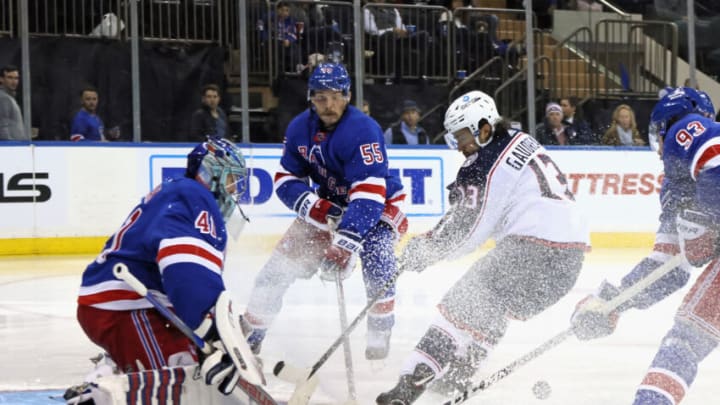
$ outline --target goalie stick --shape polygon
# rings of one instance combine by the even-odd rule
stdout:
[[[452,399],[442,403],[442,405],[453,405],[463,403],[479,392],[487,389],[494,384],[503,379],[515,371],[520,367],[538,357],[550,349],[558,345],[574,334],[572,326],[549,339],[533,350],[526,354],[469,388]],[[607,302],[601,307],[601,311],[606,314],[611,312],[624,303],[632,298],[668,273],[683,262],[684,258],[682,255],[676,255],[645,277],[621,292],[618,296]]]
[[[153,294],[149,292],[146,286],[132,274],[124,263],[118,263],[113,268],[113,272],[114,276],[128,284],[133,290],[146,299],[166,318],[197,346],[204,354],[208,354],[212,353],[212,347],[203,340],[181,319],[173,312],[159,301]],[[264,377],[259,369],[261,382],[255,383],[246,378],[249,372],[245,372],[236,364],[241,375],[237,385],[246,395],[258,404],[265,405],[277,405],[276,401],[263,389],[261,388],[260,384],[264,384]],[[233,397],[240,398],[237,392],[233,391]]]

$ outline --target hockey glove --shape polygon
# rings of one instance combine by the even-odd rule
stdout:
[[[398,261],[399,266],[401,271],[422,272],[430,265],[436,261],[435,253],[433,250],[430,233],[426,233],[412,238],[405,247]]]
[[[361,241],[357,238],[354,238],[347,234],[336,233],[333,238],[332,244],[326,249],[320,264],[320,279],[327,281],[335,281],[339,275],[341,279],[347,278],[351,273],[354,267],[357,256],[362,249]]]
[[[698,267],[703,266],[711,260],[718,256],[718,232],[713,225],[712,217],[704,213],[689,209],[685,209],[680,212],[676,221],[678,235],[680,247],[683,254],[691,265]]]
[[[576,309],[571,318],[571,324],[575,335],[581,340],[589,340],[607,336],[613,333],[617,325],[619,317],[619,310],[614,310],[608,313],[603,312],[604,305],[615,297],[620,293],[619,289],[606,281],[603,281],[597,293],[587,296],[576,305]]]
[[[330,201],[322,198],[311,192],[306,192],[299,200],[297,207],[298,216],[306,222],[322,230],[327,231],[332,230],[328,222],[338,223],[343,213],[343,209]]]
[[[200,354],[200,372],[206,384],[211,385],[217,385],[218,390],[225,395],[229,395],[237,385],[240,375],[232,360],[228,354],[225,346],[220,338],[212,316],[208,315],[201,323],[199,327],[194,332],[199,336],[213,348],[213,352],[208,355]]]

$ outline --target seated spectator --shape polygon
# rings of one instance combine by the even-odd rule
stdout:
[[[400,123],[392,126],[385,131],[384,136],[386,144],[396,144],[419,145],[429,144],[430,140],[426,132],[422,127],[418,125],[420,118],[420,110],[416,102],[412,100],[405,100],[403,103],[403,109],[401,114]]]
[[[208,84],[202,87],[201,107],[192,114],[191,121],[191,130],[189,142],[202,142],[209,136],[216,136],[222,138],[231,138],[229,131],[227,115],[219,106],[220,100],[220,90],[218,86],[214,84]]]
[[[98,91],[94,87],[88,86],[80,92],[81,104],[81,108],[75,115],[72,121],[70,139],[72,141],[106,141],[103,121],[97,113],[97,108],[99,101]],[[119,132],[117,133],[113,132],[109,137],[115,139],[119,136]]]
[[[283,1],[278,1],[275,6],[275,10],[270,19],[274,27],[271,33],[278,50],[278,62],[280,66],[279,72],[295,71],[295,66],[301,62],[301,56],[298,52],[296,47],[298,39],[297,27],[295,19],[290,16],[290,9],[289,4]],[[267,35],[263,30],[263,40],[266,40]]]
[[[560,103],[563,113],[563,123],[566,125],[571,127],[577,138],[576,144],[587,145],[600,143],[595,138],[589,123],[581,117],[579,115],[577,111],[578,98],[574,96],[571,97],[561,98]]]
[[[633,109],[628,104],[621,104],[614,109],[612,116],[612,121],[609,128],[602,137],[602,144],[614,146],[642,146],[646,144],[637,128],[637,125]]]
[[[563,123],[563,111],[561,106],[555,102],[551,102],[546,105],[544,121],[536,127],[535,137],[542,145],[571,145],[577,143],[576,134],[570,126]]]
[[[450,9],[439,15],[438,22],[439,35],[445,37],[454,32],[456,67],[472,72],[492,57],[497,49],[506,46],[501,42],[496,40],[495,35],[498,23],[497,17],[483,12],[466,10],[461,15],[456,10],[466,6],[465,0],[446,0],[444,6]],[[482,7],[480,1],[473,0],[473,7]]]
[[[367,47],[374,52],[374,58],[366,63],[373,73],[391,76],[398,80],[406,73],[412,72],[419,75],[418,69],[422,64],[428,43],[428,33],[424,31],[408,31],[397,8],[372,6],[364,8],[363,21]],[[386,2],[386,0],[374,0],[373,4]],[[406,68],[401,73],[401,67]],[[415,26],[410,26],[415,30]]]

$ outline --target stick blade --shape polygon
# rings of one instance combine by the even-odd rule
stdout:
[[[296,387],[292,395],[288,401],[288,405],[307,405],[314,392],[319,384],[319,380],[317,375],[313,375],[310,379],[300,382]]]

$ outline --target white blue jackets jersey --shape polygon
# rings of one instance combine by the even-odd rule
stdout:
[[[527,134],[511,129],[507,136],[496,133],[492,141],[467,158],[458,172],[455,182],[449,186],[451,195],[451,208],[431,233],[433,240],[446,242],[435,244],[443,252],[437,252],[439,258],[456,257],[472,252],[490,238],[499,241],[508,236],[526,238],[542,244],[560,247],[586,249],[589,244],[589,232],[586,221],[579,211],[563,173],[537,141]]]
[[[301,198],[306,192],[314,190],[320,197],[325,198],[346,209],[337,231],[361,238],[377,223],[386,203],[392,203],[404,199],[403,186],[398,178],[389,174],[387,157],[382,130],[377,122],[350,104],[333,130],[324,129],[318,115],[310,108],[293,119],[286,130],[284,150],[280,163],[281,167],[275,178],[276,193],[282,202],[296,212]],[[315,190],[311,186],[308,180],[312,180]]]
[[[107,241],[101,254],[84,271],[78,299],[79,304],[107,310],[129,310],[153,307],[148,301],[140,296],[129,286],[113,276],[113,266],[119,262],[125,263],[132,274],[136,277],[162,302],[173,307],[178,316],[192,328],[197,327],[208,310],[214,306],[218,296],[224,288],[222,274],[227,237],[224,221],[212,193],[199,182],[188,178],[182,178],[163,183],[145,197],[132,211],[118,231]]]
[[[689,114],[673,124],[667,132],[663,145],[663,158],[665,174],[670,192],[680,195],[689,195],[694,197],[695,208],[713,216],[717,222],[720,218],[720,165],[720,124],[710,119],[697,114]]]

